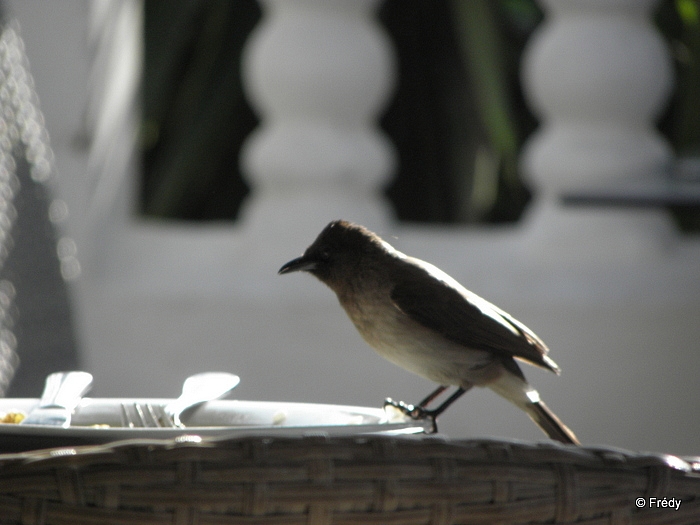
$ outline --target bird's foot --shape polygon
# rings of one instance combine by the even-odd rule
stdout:
[[[436,415],[435,411],[425,409],[423,406],[408,404],[402,401],[397,401],[390,398],[385,398],[384,407],[390,406],[398,410],[407,416],[414,420],[422,420],[426,419],[430,420],[432,424],[430,433],[437,433]]]

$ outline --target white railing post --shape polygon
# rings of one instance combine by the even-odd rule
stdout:
[[[248,40],[243,59],[243,78],[247,95],[261,119],[261,124],[244,145],[241,163],[254,192],[242,213],[242,226],[256,237],[274,229],[279,239],[290,238],[290,232],[298,232],[306,237],[329,220],[343,217],[380,228],[389,215],[379,190],[395,166],[394,148],[376,126],[376,119],[394,86],[395,66],[391,44],[374,18],[378,0],[263,0],[264,18]]]
[[[541,220],[536,223],[546,229],[552,225],[557,201],[563,192],[649,176],[662,171],[673,160],[669,143],[654,129],[654,122],[665,106],[673,85],[673,70],[667,46],[651,22],[651,12],[657,0],[628,1],[622,0],[591,1],[587,0],[539,0],[547,16],[530,41],[523,58],[522,79],[527,100],[541,122],[540,128],[526,143],[522,156],[522,168],[535,186],[541,201],[533,214]],[[597,209],[569,212],[581,220],[585,215],[598,223],[606,216],[621,215],[618,211]],[[664,222],[661,213],[645,212],[647,220],[653,215],[658,226]]]

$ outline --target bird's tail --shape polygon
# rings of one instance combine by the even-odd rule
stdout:
[[[574,433],[549,409],[545,403],[540,401],[528,404],[525,410],[529,417],[552,439],[563,443],[580,445],[580,443]]]
[[[507,399],[523,410],[544,432],[547,436],[554,440],[567,444],[580,444],[576,436],[547,406],[544,402],[540,400],[539,395],[523,378],[508,371],[487,386],[503,397]]]

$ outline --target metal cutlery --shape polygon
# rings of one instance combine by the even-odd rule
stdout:
[[[93,378],[91,374],[81,371],[55,372],[47,376],[44,389],[38,406],[32,410],[28,416],[19,423],[23,425],[45,425],[66,428],[70,426],[72,413],[83,397],[91,389]]]
[[[158,404],[133,402],[135,403],[121,403],[121,413],[123,426],[130,428],[141,427],[173,427],[175,426],[169,419],[164,412],[162,406]]]
[[[175,400],[164,407],[164,411],[175,426],[184,427],[180,419],[183,412],[205,402],[221,398],[223,397],[239,384],[240,380],[239,376],[230,373],[218,372],[205,372],[188,377],[183,384],[181,395]]]
[[[127,427],[185,427],[180,418],[182,413],[203,403],[222,398],[238,385],[240,378],[234,374],[222,372],[205,372],[188,377],[183,383],[182,394],[176,399],[164,406],[150,403],[121,403],[122,417]]]

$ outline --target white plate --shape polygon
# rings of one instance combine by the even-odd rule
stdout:
[[[188,434],[203,436],[234,437],[259,434],[285,436],[324,435],[349,435],[373,433],[400,434],[416,434],[431,431],[430,420],[413,420],[394,410],[337,405],[229,400],[210,401],[183,414],[182,420],[186,428],[127,427],[125,413],[132,413],[134,404],[167,404],[170,399],[139,399],[85,398],[73,413],[71,428],[63,428],[35,425],[0,424],[0,451],[13,451],[56,446],[104,443],[123,439],[146,438],[166,439]],[[0,414],[16,410],[28,413],[38,404],[38,399],[6,398],[0,400]],[[97,427],[92,425],[110,425]]]

